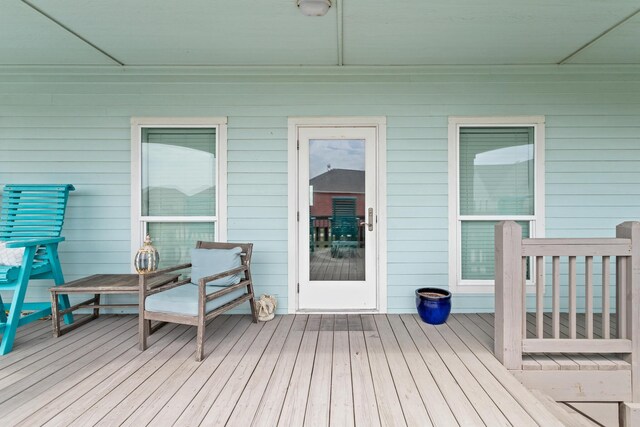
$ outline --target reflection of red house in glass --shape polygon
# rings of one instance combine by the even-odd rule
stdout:
[[[341,198],[352,197],[356,199],[356,215],[360,220],[364,220],[365,204],[365,172],[361,170],[332,169],[309,180],[313,190],[313,199],[310,204],[310,215],[313,219],[312,228],[315,229],[315,241],[324,241],[329,240],[328,235],[330,227],[330,218],[334,215],[333,210],[333,200],[337,197]]]

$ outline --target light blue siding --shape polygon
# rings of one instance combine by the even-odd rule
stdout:
[[[0,184],[16,182],[30,183],[71,182],[78,188],[70,198],[61,256],[67,280],[95,273],[119,273],[130,272],[130,116],[228,116],[228,239],[255,243],[254,272],[257,293],[276,294],[281,312],[287,309],[287,120],[289,116],[387,116],[388,308],[393,313],[413,311],[413,290],[422,285],[444,286],[448,281],[447,118],[451,115],[496,116],[519,115],[544,115],[546,119],[546,234],[550,237],[614,236],[614,226],[625,220],[640,219],[640,73],[634,67],[597,67],[377,68],[339,69],[335,68],[219,69],[129,69],[119,72],[96,68],[31,72],[27,69],[0,69]],[[460,311],[492,311],[493,295],[455,295],[454,308]],[[48,298],[45,282],[30,288],[28,300]]]

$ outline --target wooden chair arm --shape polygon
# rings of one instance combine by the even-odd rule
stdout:
[[[145,279],[149,279],[157,276],[160,275],[188,268],[189,268],[193,265],[190,263],[184,263],[186,264],[182,264],[165,268],[151,272],[142,274],[140,274],[140,276],[144,276]]]
[[[231,285],[210,294],[205,294],[205,301],[208,302],[225,295],[234,291],[240,288],[246,287],[250,284],[250,280],[243,280],[237,284]]]
[[[224,272],[218,273],[214,275],[204,277],[200,279],[198,285],[203,286],[208,283],[221,278],[240,273],[248,270],[248,266],[244,265],[245,266],[238,267],[234,269],[228,270]]]
[[[63,241],[66,239],[63,237],[56,237],[54,238],[30,239],[11,241],[6,241],[6,248],[20,248],[58,243]]]
[[[167,283],[155,286],[149,289],[145,289],[144,296],[148,296],[168,290],[176,287],[185,285],[190,283],[190,279],[188,278],[181,281]]]

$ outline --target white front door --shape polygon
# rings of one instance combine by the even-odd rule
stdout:
[[[378,306],[377,256],[378,252],[377,202],[377,133],[375,127],[299,127],[297,136],[299,144],[298,155],[298,278],[299,284],[298,309],[338,311],[359,310],[377,310]]]

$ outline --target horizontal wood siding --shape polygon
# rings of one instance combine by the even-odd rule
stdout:
[[[421,286],[444,286],[448,283],[447,184],[447,119],[449,115],[497,116],[516,115],[544,115],[546,119],[546,191],[547,237],[613,237],[616,223],[640,218],[640,74],[635,67],[561,67],[430,68],[186,69],[130,69],[116,72],[97,68],[37,70],[0,68],[0,183],[70,182],[77,187],[70,199],[61,256],[67,280],[97,273],[122,273],[130,270],[130,116],[228,116],[228,239],[255,243],[253,269],[257,292],[277,295],[280,313],[287,309],[287,117],[292,116],[386,116],[388,141],[388,309],[393,313],[414,311],[414,288]],[[460,311],[493,311],[493,295],[456,295],[453,306]],[[42,299],[48,282],[30,288],[28,300]],[[594,288],[595,307],[599,307],[600,289]],[[585,266],[577,265],[579,285]],[[547,290],[545,303],[550,305],[551,291]],[[560,300],[566,306],[566,292]]]

